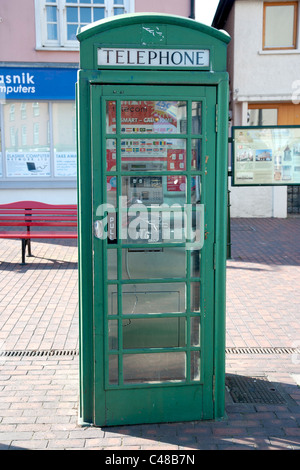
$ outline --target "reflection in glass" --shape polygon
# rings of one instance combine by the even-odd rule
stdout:
[[[196,176],[192,176],[191,183],[191,203],[194,204],[199,204],[201,201],[201,176],[195,175]]]
[[[182,381],[186,379],[186,352],[167,352],[165,353],[133,354],[127,354],[123,356],[123,364],[124,382],[125,384],[134,383],[159,383],[169,381]]]
[[[109,320],[108,323],[108,333],[109,349],[110,351],[117,350],[118,348],[118,321],[116,320]]]
[[[193,282],[190,284],[191,288],[191,311],[194,312],[200,312],[200,282]]]
[[[109,171],[115,171],[117,170],[116,163],[116,140],[114,139],[107,139],[106,142],[106,170]]]
[[[107,187],[106,185],[107,191],[107,203],[112,205],[115,209],[117,206],[117,177],[115,176],[110,176],[106,178],[107,182]]]
[[[190,325],[190,342],[191,346],[195,347],[199,347],[200,345],[200,317],[198,316],[196,317],[191,317],[190,320],[191,324]]]
[[[127,171],[143,171],[160,171],[164,170],[173,171],[186,171],[186,140],[182,139],[130,139],[125,139],[121,141],[121,160],[122,170]]]
[[[128,134],[142,134],[153,133],[160,134],[171,133],[173,134],[186,133],[187,123],[187,106],[186,102],[180,101],[166,101],[161,100],[157,101],[125,101],[121,102],[121,132]]]
[[[192,250],[190,251],[191,257],[191,270],[190,275],[195,278],[200,277],[200,271],[201,255],[201,251],[199,250]]]
[[[108,249],[107,252],[107,274],[108,280],[113,280],[117,279],[117,250],[115,249]]]
[[[126,349],[151,348],[163,348],[186,347],[186,318],[144,318],[142,319],[129,319],[123,320],[123,348]]]
[[[143,279],[186,278],[186,252],[185,247],[178,247],[174,248],[170,247],[155,249],[153,246],[153,249],[123,249],[122,266],[122,279]]]
[[[277,125],[278,119],[278,109],[249,109],[248,114],[248,124],[251,126],[264,126]]]
[[[53,132],[55,167],[55,176],[68,177],[76,177],[77,173],[76,144],[76,129],[75,106],[73,102],[58,102],[52,104],[53,124]]]
[[[117,285],[108,285],[107,290],[108,288],[108,292],[107,305],[108,315],[117,315],[118,313],[118,289]]]
[[[192,139],[191,144],[192,142],[192,160],[191,164],[192,166],[192,170],[201,170],[201,143],[202,143],[201,139]]]
[[[200,380],[200,351],[191,351],[191,365],[190,363],[191,369],[191,379],[192,381],[196,381]]]
[[[118,356],[116,355],[109,355],[109,384],[114,385],[118,384]]]
[[[106,133],[109,134],[115,134],[116,132],[116,102],[114,101],[107,101],[106,104]]]
[[[51,177],[50,158],[50,144],[49,121],[49,104],[46,102],[28,102],[25,113],[23,102],[9,102],[3,105],[4,115],[4,122],[8,122],[11,124],[5,127],[5,139],[6,161],[7,176],[19,178],[25,177],[36,178]]]
[[[193,102],[192,105],[192,133],[195,134],[201,134],[201,122],[202,106],[202,102]]]
[[[145,314],[166,313],[181,313],[186,311],[186,287],[185,283],[176,282],[178,283],[169,283],[133,284],[122,285],[123,314],[126,315]]]

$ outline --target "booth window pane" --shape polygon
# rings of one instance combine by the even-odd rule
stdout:
[[[122,289],[123,315],[145,314],[168,313],[182,313],[186,311],[186,284],[178,282],[176,283],[166,283],[161,284],[157,283],[145,284],[133,284],[123,285]]]
[[[122,171],[160,171],[164,170],[171,171],[186,171],[186,139],[137,139],[125,139],[121,141],[121,151]]]
[[[122,278],[127,280],[130,279],[163,279],[170,278],[177,279],[186,277],[186,262],[187,250],[183,247],[165,247],[167,248],[137,250],[136,248],[131,249],[127,248],[122,250]]]
[[[193,102],[192,105],[192,133],[195,134],[201,134],[201,128],[202,108],[202,102]]]
[[[49,130],[49,104],[46,102],[38,102],[32,103],[33,114],[26,117],[22,109],[22,102],[3,104],[6,151],[6,159],[7,177],[18,178],[43,178],[51,176],[50,153]],[[14,109],[14,118],[13,125],[11,125],[11,109]]]
[[[77,172],[76,151],[76,129],[75,106],[74,102],[57,102],[52,105],[53,125],[53,134],[54,156],[54,160],[55,176],[60,177],[76,177]]]
[[[201,169],[201,150],[202,140],[200,139],[192,139],[191,144],[192,142],[192,161],[191,166],[192,164],[192,170],[196,170],[200,171]]]
[[[106,133],[109,134],[115,134],[116,132],[116,102],[114,101],[107,101],[106,104]]]
[[[114,385],[118,384],[118,355],[109,355],[109,365],[108,363],[109,369],[109,383],[110,385]]]
[[[191,351],[191,379],[192,381],[196,381],[200,380],[200,351]]]
[[[109,171],[116,171],[116,140],[114,139],[107,139],[106,142],[106,170]]]
[[[125,384],[142,383],[160,383],[170,381],[174,382],[186,380],[186,352],[167,352],[165,353],[135,354],[127,354],[123,356],[123,366],[124,382]]]
[[[174,318],[157,318],[129,319],[123,320],[123,349],[129,350],[127,349],[162,348],[171,348],[186,347],[186,319],[176,317]]]
[[[138,104],[134,101],[121,101],[121,129],[122,133],[131,134],[141,134],[150,132],[155,134],[159,133],[161,134],[168,133],[175,134],[186,133],[187,119],[187,103],[182,101],[143,101]]]
[[[118,350],[118,321],[116,320],[109,320],[108,323],[108,336],[109,350],[111,351]]]
[[[117,315],[118,313],[118,289],[117,285],[108,285],[108,298],[107,303],[108,301],[108,307],[107,311],[108,315]]]

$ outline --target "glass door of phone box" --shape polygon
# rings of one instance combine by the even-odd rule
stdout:
[[[92,85],[92,131],[94,246],[94,288],[95,408],[96,422],[107,424],[172,421],[209,418],[213,418],[213,358],[214,272],[213,254],[215,226],[215,215],[216,87],[192,86]]]

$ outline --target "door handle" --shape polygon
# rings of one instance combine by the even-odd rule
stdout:
[[[103,225],[102,221],[98,221],[100,220],[94,222],[94,236],[99,239],[103,239]]]

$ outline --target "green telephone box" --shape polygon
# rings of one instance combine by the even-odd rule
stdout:
[[[98,425],[112,425],[196,420],[220,418],[224,415],[225,377],[225,290],[227,187],[228,76],[226,72],[227,35],[190,19],[159,14],[133,14],[110,18],[82,28],[78,33],[80,44],[80,68],[77,87],[78,150],[79,268],[80,332],[80,422]]]

